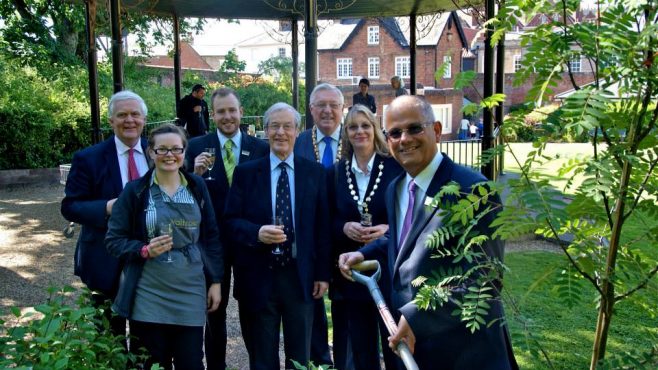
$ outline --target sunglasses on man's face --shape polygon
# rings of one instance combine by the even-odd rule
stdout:
[[[422,134],[425,131],[425,127],[434,124],[432,123],[412,123],[405,129],[396,128],[389,130],[385,130],[384,134],[387,139],[396,141],[400,139],[405,131],[408,135],[413,136]]]

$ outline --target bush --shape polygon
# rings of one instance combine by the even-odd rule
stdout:
[[[109,331],[109,324],[106,319],[101,319],[103,312],[92,307],[90,292],[86,289],[77,301],[77,307],[71,307],[65,303],[75,291],[71,286],[60,289],[48,288],[49,297],[46,303],[34,307],[35,311],[44,316],[36,320],[32,311],[21,316],[19,308],[12,308],[13,313],[22,323],[9,328],[5,322],[0,321],[1,328],[0,335],[0,368],[49,369],[123,369],[138,359],[135,355],[127,352],[122,343],[125,339],[120,336],[113,336]]]

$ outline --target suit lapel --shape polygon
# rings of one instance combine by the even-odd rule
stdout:
[[[442,186],[446,184],[452,175],[453,163],[447,156],[444,156],[439,167],[436,172],[424,197],[417,200],[414,209],[414,215],[412,227],[404,243],[401,247],[396,261],[395,268],[398,268],[401,262],[406,259],[411,252],[416,247],[420,234],[431,224],[432,229],[440,226],[441,221],[435,217],[439,207],[436,207],[430,210],[426,209],[425,204],[425,199],[434,197],[438,192]]]
[[[297,226],[301,220],[300,210],[302,203],[305,199],[306,193],[309,188],[313,187],[313,184],[311,182],[310,176],[305,176],[306,172],[307,172],[302,161],[298,161],[296,157],[294,159],[295,170],[294,168],[295,186],[295,205],[294,214]]]
[[[255,181],[254,188],[254,194],[264,194],[265,198],[265,202],[267,211],[265,214],[269,216],[267,220],[263,220],[266,224],[270,224],[273,216],[272,209],[271,181],[270,159],[268,155],[260,159],[261,162],[258,167],[256,179],[259,181]],[[266,182],[262,180],[267,179]]]
[[[112,185],[112,189],[114,193],[118,195],[123,189],[123,183],[121,175],[120,166],[118,161],[117,150],[113,135],[108,140],[104,152],[104,161],[107,165],[107,168],[109,172]]]
[[[246,139],[248,139],[248,135],[247,135],[243,133],[241,137],[240,150],[240,152],[238,164],[242,163],[249,160],[253,151],[253,146],[251,141]]]

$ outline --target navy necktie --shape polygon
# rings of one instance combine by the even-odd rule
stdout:
[[[326,168],[332,167],[334,162],[334,156],[331,144],[332,144],[333,139],[329,136],[325,136],[323,139],[324,143],[325,143],[325,147],[322,158],[322,165]]]
[[[281,171],[277,184],[276,193],[275,214],[281,217],[287,238],[286,242],[282,243],[280,247],[284,253],[274,256],[276,266],[284,266],[289,263],[292,257],[292,245],[295,236],[294,232],[291,196],[289,181],[285,162],[281,162],[278,166]]]

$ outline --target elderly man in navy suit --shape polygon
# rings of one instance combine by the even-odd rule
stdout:
[[[343,254],[339,258],[339,267],[347,276],[352,265],[366,259],[381,257],[387,260],[390,274],[388,278],[392,285],[391,299],[393,311],[398,316],[398,332],[389,338],[390,348],[395,348],[400,340],[405,340],[413,352],[420,369],[512,369],[517,368],[511,349],[506,326],[499,321],[472,334],[452,311],[457,308],[451,301],[433,310],[421,310],[413,301],[418,290],[411,282],[419,276],[431,276],[432,271],[453,267],[452,257],[437,258],[426,245],[426,240],[441,224],[441,218],[436,216],[436,210],[428,210],[422,205],[425,198],[435,196],[442,186],[452,181],[457,182],[463,191],[470,191],[473,184],[486,180],[483,176],[465,167],[456,164],[446,155],[438,152],[437,147],[441,133],[441,122],[435,121],[431,106],[422,98],[415,96],[400,96],[391,103],[386,113],[386,136],[390,151],[406,172],[401,175],[388,186],[386,197],[390,234],[388,239],[374,242],[357,251]],[[503,260],[503,244],[498,240],[491,240],[483,244],[483,251],[490,257]],[[500,299],[490,300],[490,319],[503,318],[504,314]],[[492,235],[488,227],[492,217],[486,217],[479,222],[477,227],[481,234]],[[462,269],[472,268],[473,263],[463,262]]]
[[[215,132],[190,140],[186,153],[187,169],[205,178],[212,201],[218,224],[221,230],[220,235],[223,245],[229,245],[226,237],[231,231],[226,229],[224,220],[222,216],[236,166],[245,162],[267,156],[269,152],[269,145],[264,141],[245,134],[240,130],[241,117],[244,113],[238,95],[232,88],[221,88],[214,91],[211,97],[211,116],[217,128]],[[225,252],[224,265],[224,277],[222,283],[224,294],[218,310],[208,314],[205,335],[205,351],[208,370],[226,370],[226,346],[227,342],[226,313],[230,288],[231,274],[231,256]],[[206,148],[215,148],[216,158],[212,158]],[[213,168],[209,171],[210,164],[214,164]]]
[[[310,96],[310,110],[315,126],[301,133],[295,142],[294,155],[321,163],[325,168],[330,169],[340,160],[342,155],[341,140],[344,100],[342,92],[336,86],[326,83],[316,85]],[[314,312],[315,317],[312,337],[311,360],[316,364],[332,364],[328,346],[328,337],[327,320],[324,302],[319,300],[315,303]]]
[[[118,287],[120,270],[119,261],[108,253],[104,245],[104,238],[107,231],[107,223],[114,204],[127,182],[139,178],[148,171],[145,140],[141,138],[147,115],[147,108],[142,98],[131,91],[120,91],[110,98],[108,110],[109,122],[115,135],[102,142],[75,153],[65,187],[65,196],[61,204],[61,213],[67,220],[81,224],[81,229],[75,252],[74,272],[89,289],[99,294],[93,295],[95,306],[99,306],[107,300],[115,297]],[[126,320],[117,316],[110,318],[108,308],[107,312],[111,325],[111,330],[118,335],[125,334]]]
[[[321,299],[327,290],[330,273],[330,256],[328,207],[326,197],[325,171],[319,164],[292,154],[301,118],[294,108],[284,103],[276,103],[263,115],[270,146],[269,156],[243,164],[236,168],[225,211],[225,216],[232,241],[229,245],[234,257],[234,296],[238,300],[242,331],[248,342],[250,369],[279,369],[279,327],[283,325],[286,368],[294,368],[291,359],[304,364],[309,363],[314,300]]]

